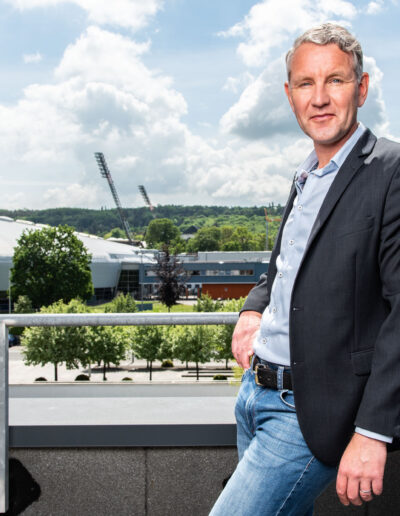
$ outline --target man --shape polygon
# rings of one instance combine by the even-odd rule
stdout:
[[[233,515],[312,515],[314,500],[335,477],[338,496],[343,505],[360,505],[381,493],[387,449],[395,448],[400,434],[400,295],[400,146],[385,139],[378,139],[357,120],[357,111],[367,99],[369,77],[362,69],[362,51],[358,42],[345,28],[332,24],[324,24],[308,31],[296,40],[286,59],[288,78],[285,89],[290,105],[302,130],[313,140],[314,150],[297,171],[270,262],[269,269],[249,294],[234,332],[232,347],[236,360],[245,370],[235,409],[237,419],[239,464],[211,512],[212,516]]]

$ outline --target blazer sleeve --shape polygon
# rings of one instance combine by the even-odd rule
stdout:
[[[382,286],[382,294],[389,307],[389,313],[380,329],[375,345],[370,375],[366,384],[361,402],[356,416],[355,425],[370,431],[389,436],[400,437],[400,164],[392,178],[386,197],[386,201],[382,221],[379,254],[380,271]]]
[[[267,273],[263,273],[257,283],[252,289],[249,294],[240,312],[240,314],[245,311],[254,311],[258,312],[262,314],[269,303],[269,293],[267,287]]]

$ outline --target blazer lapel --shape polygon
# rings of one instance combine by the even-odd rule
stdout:
[[[365,160],[365,156],[371,153],[377,139],[368,128],[361,137],[339,170],[323,202],[314,224],[304,252],[303,259],[309,248],[345,190],[359,169],[363,164]]]

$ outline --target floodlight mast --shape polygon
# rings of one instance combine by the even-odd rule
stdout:
[[[93,153],[94,154],[102,176],[107,179],[109,186],[117,208],[122,225],[130,244],[134,245],[130,229],[129,224],[123,212],[119,197],[117,192],[110,172],[105,159],[104,154],[100,152]]]
[[[145,204],[147,204],[149,207],[150,211],[154,211],[154,207],[151,203],[146,190],[144,186],[143,185],[139,185],[138,188],[144,200]]]

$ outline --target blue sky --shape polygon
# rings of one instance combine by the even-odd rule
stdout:
[[[106,182],[100,177],[93,156],[94,151],[104,152],[124,206],[138,206],[142,204],[136,185],[144,184],[153,203],[240,205],[262,205],[272,201],[284,203],[295,167],[304,159],[310,143],[297,127],[284,95],[284,54],[296,36],[312,25],[328,20],[343,23],[357,35],[364,49],[366,70],[372,75],[369,99],[358,117],[378,134],[400,140],[400,106],[398,100],[398,25],[400,10],[398,1],[304,0],[201,0],[67,0],[0,0],[0,125],[3,165],[1,173],[3,208],[40,208],[62,206],[113,207]]]

